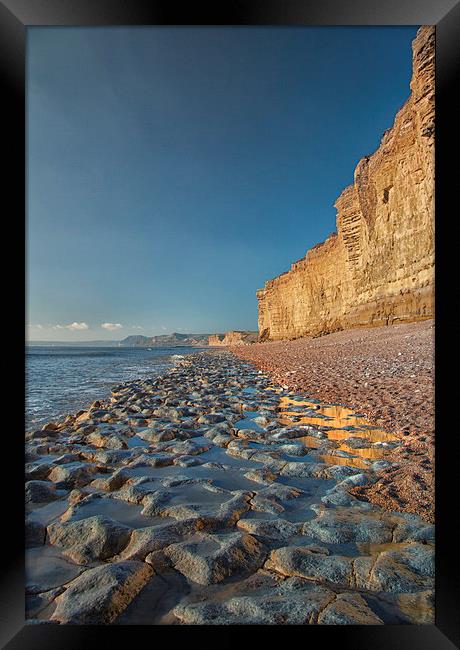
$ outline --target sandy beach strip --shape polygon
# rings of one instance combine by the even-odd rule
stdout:
[[[383,471],[375,484],[354,489],[354,493],[388,510],[399,510],[416,513],[432,522],[434,517],[434,319],[419,322],[374,328],[362,328],[339,332],[321,337],[264,343],[230,348],[234,353],[265,371],[279,384],[305,393],[324,402],[344,404],[362,413],[373,423],[403,438],[405,443],[394,453],[394,459],[400,465]]]

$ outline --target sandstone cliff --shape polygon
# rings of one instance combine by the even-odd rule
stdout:
[[[337,210],[337,231],[324,242],[311,249],[304,258],[294,263],[289,271],[270,281],[257,294],[259,305],[259,333],[262,340],[273,340],[323,334],[351,327],[387,324],[433,317],[434,313],[434,78],[435,70],[434,47],[434,27],[422,27],[413,42],[413,68],[410,97],[396,115],[393,126],[384,133],[380,146],[375,153],[362,159],[356,167],[353,184],[345,189],[334,204]]]
[[[222,346],[245,345],[251,343],[256,342],[258,338],[257,332],[241,331],[229,331],[224,334],[226,335],[218,334],[209,336],[208,341],[208,346]]]

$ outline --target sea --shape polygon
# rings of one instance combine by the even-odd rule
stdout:
[[[123,382],[139,378],[143,379],[158,376],[174,364],[173,355],[186,355],[204,349],[190,347],[156,348],[88,347],[41,346],[27,345],[26,350],[26,430],[39,427],[48,422],[87,407],[94,401],[109,396],[112,387]]]

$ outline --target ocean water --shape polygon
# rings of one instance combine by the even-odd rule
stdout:
[[[111,387],[125,381],[156,376],[173,365],[172,355],[187,355],[203,348],[180,347],[172,348],[151,348],[84,347],[30,346],[26,347],[26,430],[40,426],[47,422],[89,406],[94,400],[107,397],[110,393]]]

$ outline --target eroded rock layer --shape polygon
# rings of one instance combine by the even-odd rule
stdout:
[[[275,340],[328,333],[351,327],[387,324],[400,321],[420,320],[434,316],[434,81],[435,69],[434,46],[435,42],[434,27],[422,27],[413,42],[413,71],[410,97],[396,115],[393,126],[386,131],[376,152],[362,159],[356,167],[353,184],[345,189],[334,204],[337,209],[337,231],[323,243],[309,250],[304,258],[294,263],[289,271],[269,281],[257,293],[259,305],[259,333],[262,340]]]

